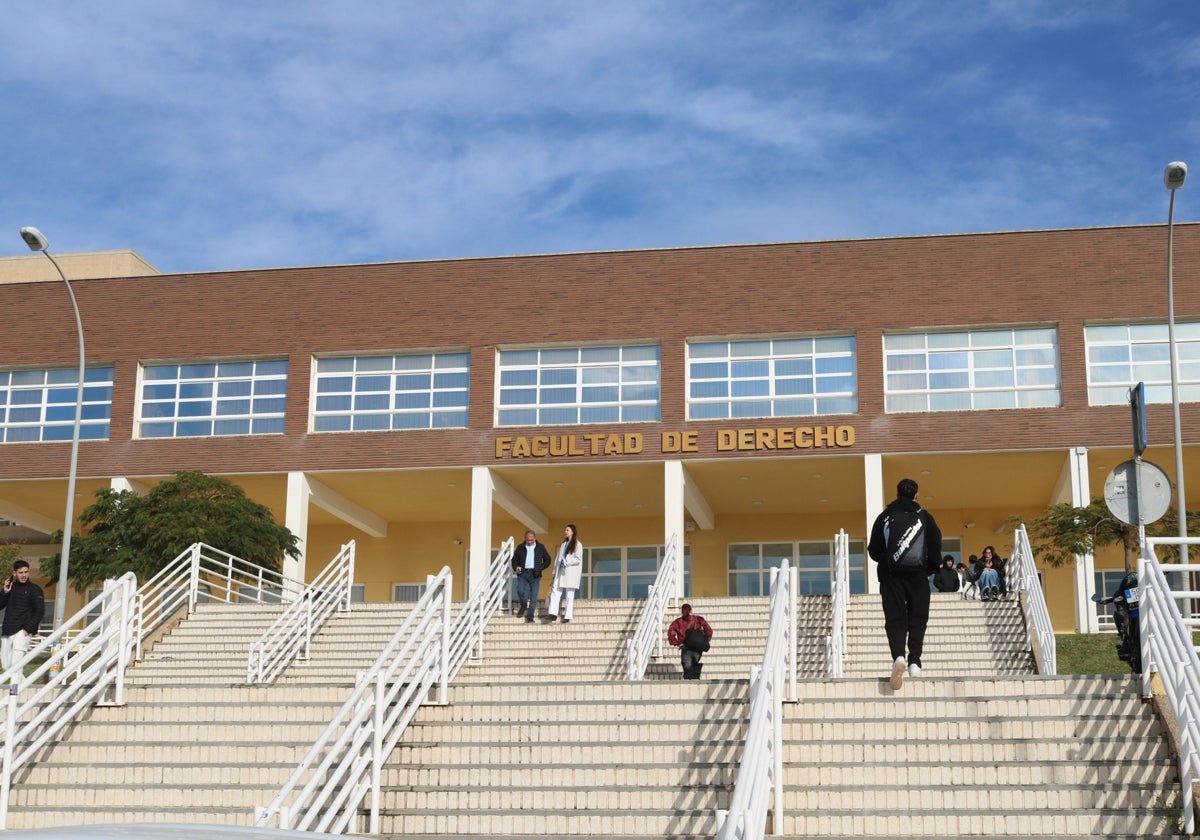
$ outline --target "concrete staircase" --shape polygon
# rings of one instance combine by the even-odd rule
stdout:
[[[1026,837],[1167,836],[1174,832],[1177,775],[1161,727],[1150,706],[1141,704],[1139,683],[1129,676],[1047,677],[1034,676],[1027,655],[1022,654],[1023,634],[1017,603],[962,601],[955,595],[934,594],[922,673],[894,693],[887,684],[890,659],[877,596],[855,596],[851,605],[850,652],[845,672],[863,677],[802,683],[800,703],[785,705],[785,812],[782,829],[786,836],[856,837],[1017,835]]]
[[[926,634],[922,665],[925,676],[976,678],[1025,675],[1033,673],[1032,656],[1026,648],[1024,620],[1016,602],[1011,600],[991,602],[961,599],[956,593],[932,593],[930,616]],[[847,652],[844,668],[844,677],[877,677],[889,673],[892,662],[886,639],[882,609],[878,595],[857,595],[851,597],[848,615]]]
[[[1046,678],[1033,675],[1017,604],[970,602],[935,594],[922,675],[893,693],[886,684],[890,663],[877,595],[852,598],[845,680],[824,680],[824,648],[829,622],[827,598],[802,598],[800,610],[801,703],[785,704],[786,809],[781,828],[787,836],[877,837],[914,836],[1168,836],[1173,830],[1176,774],[1157,722],[1129,677]],[[711,837],[715,810],[728,806],[744,735],[748,668],[760,662],[767,621],[767,599],[695,598],[690,603],[716,630],[702,681],[683,681],[673,647],[638,684],[624,681],[624,651],[640,602],[580,601],[571,624],[528,624],[512,615],[497,614],[485,636],[483,660],[467,664],[452,687],[450,705],[423,707],[384,771],[383,833],[399,837]],[[368,665],[408,613],[405,605],[373,604],[332,620],[314,643],[312,662],[293,667],[272,687],[244,686],[246,646],[277,616],[279,607],[207,605],[179,624],[131,672],[127,707],[94,709],[16,781],[9,825],[14,828],[122,821],[179,821],[249,825],[254,805],[267,804],[348,694],[355,673]]]
[[[247,647],[281,612],[279,606],[203,604],[192,617],[175,625],[129,673],[125,707],[95,707],[15,781],[9,827],[18,828],[126,821],[177,821],[250,825],[254,806],[268,803],[348,696],[354,672],[368,666],[408,613],[408,605],[358,605],[352,614],[333,618],[315,646],[310,663],[296,666],[274,686],[244,686]]]
[[[683,682],[675,648],[670,648],[641,683],[623,681],[625,640],[632,632],[640,602],[578,601],[570,624],[528,624],[514,616],[497,615],[487,633],[485,662],[465,667],[452,689],[449,707],[424,707],[387,766],[382,831],[398,837],[469,836],[506,837],[712,837],[717,809],[727,807],[745,733],[747,678],[750,666],[761,661],[767,623],[767,599],[697,598],[689,602],[714,628],[713,648],[704,656],[704,680]]]
[[[974,679],[916,678],[892,693],[883,679],[804,684],[800,703],[786,705],[786,809],[782,832],[789,836],[855,837],[1019,835],[1073,837],[1170,835],[1178,811],[1164,808],[1176,795],[1176,772],[1155,716],[1140,700],[1132,677],[1099,677]]]

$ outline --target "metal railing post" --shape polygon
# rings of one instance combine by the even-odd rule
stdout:
[[[129,656],[131,645],[131,638],[133,631],[133,603],[135,591],[134,581],[125,578],[121,590],[118,662],[114,690],[114,704],[119,705],[125,705],[125,694],[126,672],[129,665]]]
[[[448,694],[450,663],[451,609],[451,595],[452,575],[447,575],[442,584],[441,611],[442,611],[441,630],[438,700],[438,705],[446,705],[448,701]]]
[[[369,835],[378,835],[381,831],[380,805],[381,797],[381,782],[385,693],[382,674],[377,674],[375,679],[373,697],[371,751],[371,799],[369,811]]]
[[[9,687],[6,706],[7,711],[5,726],[5,742],[3,746],[3,771],[0,780],[0,830],[7,830],[7,820],[10,798],[14,743],[15,737],[16,710],[19,688],[18,682],[14,680]]]
[[[343,550],[349,549],[349,556],[347,565],[346,576],[345,611],[349,612],[352,608],[352,602],[353,586],[356,562],[356,542],[352,540],[351,542],[343,546]]]
[[[196,543],[192,545],[191,569],[190,570],[188,594],[188,615],[194,614],[196,608],[200,571],[200,544]]]
[[[780,690],[783,674],[777,672],[772,690],[772,699],[774,724],[771,728],[772,740],[772,751],[773,801],[771,810],[772,830],[773,836],[782,834],[784,814],[783,749],[782,727],[783,698]]]

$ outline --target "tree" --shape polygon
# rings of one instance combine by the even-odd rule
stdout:
[[[298,539],[288,528],[276,523],[269,508],[247,497],[241,487],[228,480],[194,471],[183,471],[153,487],[144,497],[129,491],[100,490],[95,493],[95,502],[80,513],[83,535],[73,537],[69,574],[72,587],[78,592],[132,570],[140,582],[149,579],[193,543],[202,542],[250,562],[278,572],[284,556],[299,556]],[[58,556],[43,559],[40,572],[52,583],[57,582]]]
[[[1112,515],[1103,499],[1097,497],[1086,507],[1076,507],[1067,503],[1060,503],[1049,506],[1045,513],[1028,523],[1028,532],[1036,554],[1050,566],[1057,567],[1074,561],[1075,554],[1094,554],[1096,548],[1120,543],[1124,550],[1125,568],[1127,572],[1135,570],[1139,551],[1137,527],[1123,523]],[[1178,518],[1173,507],[1159,520],[1146,526],[1146,532],[1149,537],[1174,537],[1178,535]],[[1176,546],[1163,546],[1156,552],[1161,560],[1171,562],[1179,555]],[[1200,513],[1188,512],[1189,535],[1200,533],[1191,524],[1198,523]]]
[[[0,577],[2,577],[11,570],[14,562],[20,558],[21,554],[21,548],[18,544],[12,543],[0,544]]]

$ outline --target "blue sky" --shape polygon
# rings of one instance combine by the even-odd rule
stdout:
[[[25,5],[0,28],[0,80],[5,91],[0,149],[0,256],[27,253],[16,232],[23,224],[40,226],[56,252],[133,247],[164,272],[1165,222],[1168,196],[1160,178],[1168,160],[1190,161],[1194,180],[1177,195],[1177,221],[1200,218],[1200,7],[1191,2],[983,0],[709,2],[464,0],[440,3],[181,0],[67,0]]]

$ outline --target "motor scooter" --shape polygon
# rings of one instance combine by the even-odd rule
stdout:
[[[1134,674],[1142,674],[1139,615],[1140,590],[1136,573],[1130,572],[1124,576],[1111,596],[1103,598],[1097,593],[1092,596],[1092,600],[1098,604],[1113,605],[1113,617],[1119,639],[1117,646],[1118,658],[1128,664]]]

